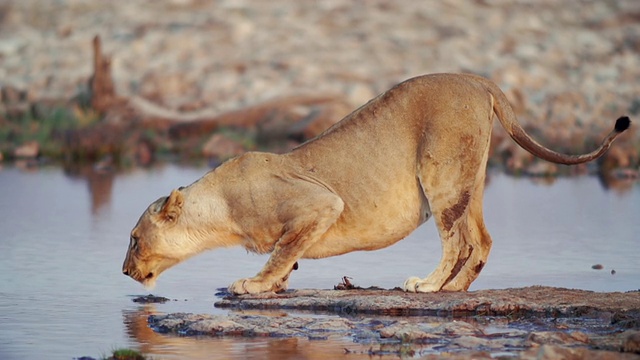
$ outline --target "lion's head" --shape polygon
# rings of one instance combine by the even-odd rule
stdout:
[[[163,271],[184,260],[189,256],[179,245],[185,235],[184,228],[181,224],[180,217],[184,202],[183,196],[179,190],[173,190],[169,197],[163,197],[152,203],[142,215],[131,232],[130,242],[122,270],[124,274],[141,283],[146,287],[153,287],[157,278]]]

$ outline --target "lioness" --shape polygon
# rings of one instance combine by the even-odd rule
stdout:
[[[494,112],[511,137],[526,150],[547,161],[564,164],[579,164],[598,158],[609,148],[613,140],[631,125],[628,117],[618,118],[614,129],[594,152],[582,155],[564,155],[545,148],[527,135],[519,124],[505,95],[493,82],[478,76],[462,74],[435,74],[418,77],[402,82],[355,111],[317,137],[283,155],[251,152],[227,161],[189,186],[180,188],[152,203],[142,215],[131,233],[130,242],[122,272],[149,287],[164,270],[208,249],[240,245],[249,251],[272,254],[257,276],[236,281],[228,287],[233,294],[276,292],[287,289],[289,275],[301,258],[323,258],[360,250],[377,250],[397,243],[433,215],[441,238],[442,254],[439,266],[425,278],[411,277],[404,282],[404,289],[411,292],[464,291],[475,280],[486,263],[493,242],[483,223],[482,201],[488,152]]]

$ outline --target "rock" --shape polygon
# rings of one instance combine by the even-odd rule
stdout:
[[[532,154],[511,142],[508,142],[507,149],[503,150],[506,155],[506,159],[505,166],[508,171],[512,173],[518,173],[522,172],[529,167],[532,162],[534,162],[535,158]]]
[[[149,325],[157,331],[164,333],[174,333],[184,335],[246,336],[263,336],[280,337],[303,336],[314,338],[321,334],[327,335],[332,333],[343,334],[353,329],[356,325],[352,321],[342,318],[327,318],[297,317],[276,317],[256,315],[217,315],[176,313],[165,315],[153,315],[149,317]]]
[[[28,158],[34,158],[38,156],[40,149],[39,143],[36,141],[28,141],[14,150],[14,156],[17,158],[27,159]]]
[[[573,333],[557,332],[547,331],[545,332],[533,332],[528,335],[527,340],[533,343],[542,345],[547,344],[582,345],[587,344],[589,340],[588,336],[583,333],[577,332]]]
[[[149,295],[136,297],[131,301],[138,303],[145,303],[143,304],[152,303],[163,303],[171,300],[169,299],[161,296],[157,296],[150,294]]]
[[[627,354],[622,354],[610,351],[603,351],[591,350],[584,348],[569,347],[553,345],[544,345],[538,348],[532,348],[524,352],[519,358],[525,360],[554,360],[558,359],[571,360],[596,359],[601,360],[634,359],[634,357]]]
[[[400,344],[438,344],[438,351],[465,351],[465,357],[480,350],[511,353],[530,349],[518,355],[524,358],[553,358],[560,355],[575,359],[595,356],[606,359],[611,358],[621,349],[630,352],[636,351],[637,329],[618,336],[620,330],[634,329],[640,318],[640,292],[616,293],[605,293],[535,286],[521,289],[485,290],[460,293],[414,294],[400,291],[355,289],[351,290],[293,290],[280,294],[247,295],[226,297],[216,303],[216,307],[229,307],[239,309],[301,310],[344,314],[350,316],[335,325],[321,317],[314,326],[346,336],[352,336],[355,341]],[[313,337],[311,320],[279,318],[273,327],[288,329],[295,328],[299,336]],[[233,316],[232,321],[240,323],[244,322]],[[264,330],[273,336],[278,331]]]
[[[457,336],[479,336],[484,335],[482,330],[477,326],[473,324],[463,321],[457,321],[449,321],[437,326],[434,330],[437,334],[449,335],[449,334]]]
[[[640,331],[635,330],[631,330],[624,333],[622,337],[622,351],[627,352],[640,354]]]
[[[427,348],[428,354],[455,354],[459,359],[493,358],[497,354],[517,359],[576,359],[591,358],[600,359],[633,358],[634,354],[620,354],[620,350],[630,353],[637,352],[640,332],[632,330],[619,334],[623,319],[638,318],[638,292],[626,293],[596,293],[574,290],[539,287],[521,289],[491,290],[463,293],[413,294],[384,290],[299,290],[276,294],[245,295],[236,297],[227,297],[225,301],[237,301],[238,311],[222,315],[177,313],[164,315],[153,315],[148,318],[149,326],[159,332],[190,336],[205,335],[233,337],[299,337],[316,340],[351,337],[355,343],[369,347],[368,355],[426,355],[420,352]],[[273,313],[267,310],[269,306],[289,310],[312,309],[323,312],[310,315],[305,312],[290,315],[278,310]],[[415,306],[421,307],[423,313],[440,314],[445,316],[394,316],[389,314],[406,314]],[[335,317],[325,311],[345,313],[346,308],[361,312],[357,316]],[[484,315],[467,316],[469,309],[481,309]],[[526,307],[540,311],[524,313],[519,307]],[[498,309],[503,309],[506,316],[495,316]],[[359,353],[355,350],[346,349],[347,353]],[[466,311],[452,311],[452,307]],[[397,309],[406,307],[404,313]],[[264,309],[258,312],[249,309]]]
[[[26,101],[26,92],[20,90],[15,87],[11,86],[3,86],[0,90],[0,101],[5,104],[12,105],[20,103]]]
[[[436,315],[440,316],[453,315],[515,316],[519,314],[526,316],[581,316],[585,314],[600,313],[607,314],[615,311],[621,319],[627,313],[630,319],[636,318],[634,311],[640,312],[640,292],[618,293],[602,293],[589,291],[538,286],[498,290],[484,290],[465,292],[453,292],[416,294],[404,292],[400,290],[358,290],[342,291],[301,289],[278,294],[246,295],[234,297],[226,297],[215,303],[216,307],[224,308],[287,309],[322,311],[353,314],[360,313],[386,315]]]
[[[410,324],[406,321],[399,321],[399,322],[379,330],[380,338],[387,339],[395,339],[404,342],[415,342],[441,338],[442,337],[434,333],[433,328],[427,325],[415,324]]]
[[[557,175],[558,171],[558,165],[556,164],[544,161],[534,161],[533,164],[529,165],[524,172],[527,175],[540,177]]]
[[[453,345],[468,349],[493,348],[491,341],[487,339],[471,336],[462,336],[455,339],[450,343]]]

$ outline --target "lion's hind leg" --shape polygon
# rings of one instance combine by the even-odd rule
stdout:
[[[404,284],[405,291],[414,292],[435,292],[443,290],[452,291],[465,291],[476,278],[486,263],[492,244],[492,240],[484,225],[482,217],[482,186],[471,191],[465,190],[451,192],[450,197],[457,200],[437,200],[430,203],[442,242],[442,255],[439,265],[425,278],[412,277],[406,280]]]
[[[480,125],[475,130],[479,136],[465,135],[465,131],[474,131],[473,126],[469,126],[464,130],[460,129],[460,135],[455,139],[449,139],[449,147],[439,147],[437,140],[425,145],[424,154],[418,161],[418,176],[421,187],[428,202],[441,239],[442,255],[439,264],[426,278],[412,277],[406,280],[404,284],[405,291],[413,292],[462,291],[467,290],[471,283],[475,280],[485,264],[491,248],[491,239],[484,225],[482,214],[482,202],[490,133],[490,127],[484,128]],[[480,124],[479,122],[469,122],[469,124]],[[447,138],[439,141],[446,142]]]
[[[457,273],[443,285],[442,290],[453,291],[460,291],[467,290],[471,284],[477,277],[486,264],[492,245],[492,240],[485,226],[483,218],[482,207],[483,192],[484,188],[483,183],[476,186],[466,217],[466,231],[468,232],[465,239],[465,243],[471,250],[464,261],[458,260],[460,263]],[[484,175],[479,180],[484,181]]]
[[[448,193],[430,197],[430,204],[441,239],[442,251],[441,259],[438,265],[426,278],[412,277],[406,280],[404,284],[405,291],[414,292],[436,292],[441,290],[454,279],[472,257],[475,249],[471,240],[472,233],[468,221],[469,203],[471,199],[471,190],[467,188],[460,191],[449,189]]]

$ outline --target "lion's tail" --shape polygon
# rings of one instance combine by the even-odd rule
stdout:
[[[599,147],[590,153],[577,155],[570,155],[559,153],[549,149],[532,139],[524,130],[518,122],[511,106],[504,94],[497,85],[487,79],[473,76],[477,79],[485,86],[494,99],[493,109],[502,125],[514,141],[526,150],[536,156],[548,161],[556,163],[570,165],[583,163],[597,159],[607,151],[615,139],[630,126],[630,121],[629,117],[625,116],[618,118],[613,129],[605,138]]]

